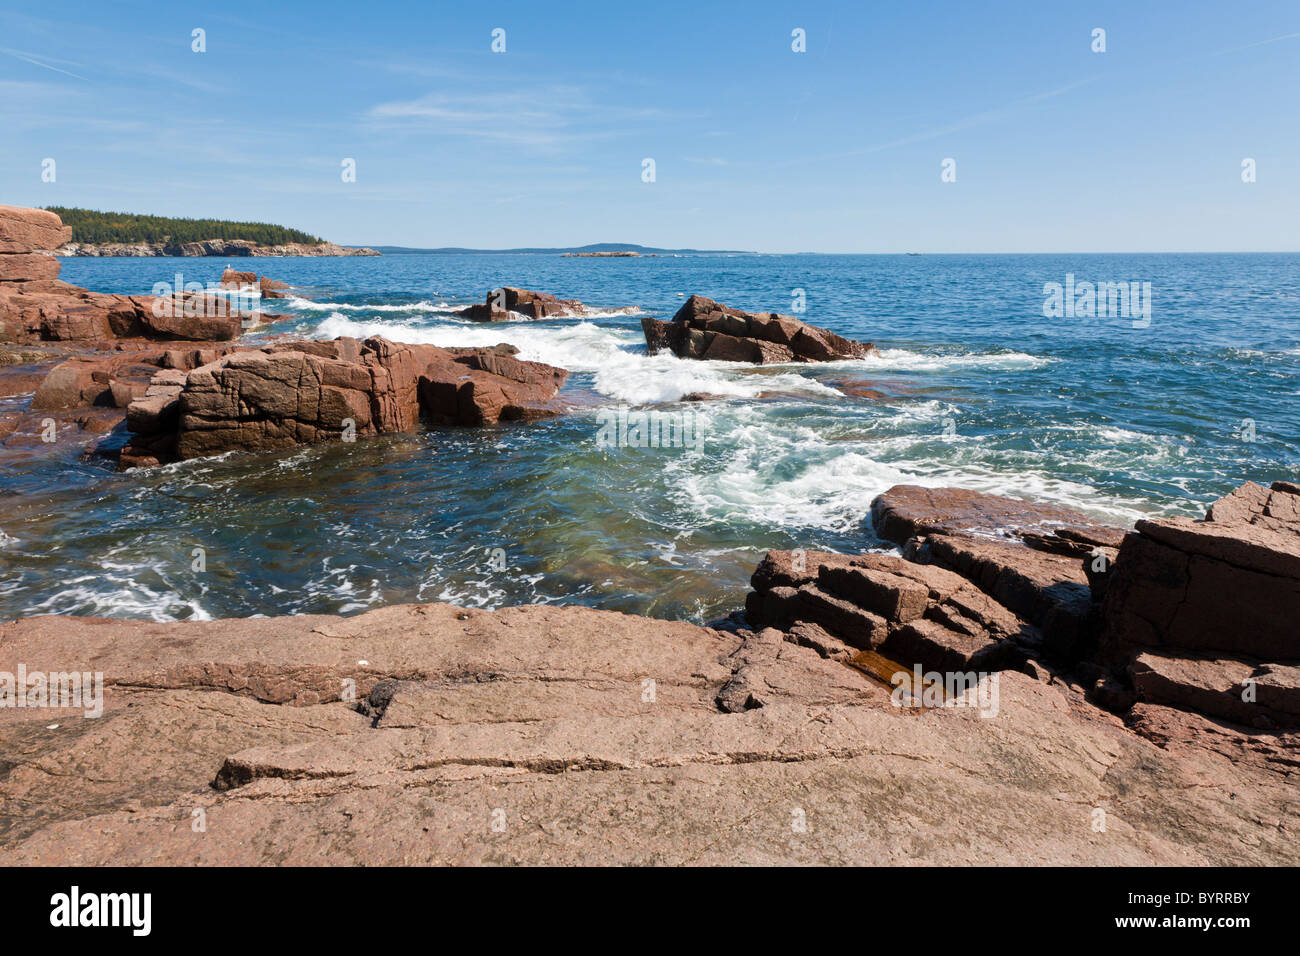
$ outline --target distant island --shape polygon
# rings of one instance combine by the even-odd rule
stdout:
[[[740,250],[711,250],[687,248],[662,248],[622,243],[595,243],[577,247],[529,247],[505,249],[476,249],[459,247],[422,248],[395,246],[375,246],[374,249],[385,255],[453,254],[460,255],[522,254],[539,255],[559,255],[571,257],[611,258],[674,255],[757,255],[754,251]]]
[[[121,256],[136,257],[159,256],[329,256],[380,255],[375,250],[340,246],[299,230],[269,223],[168,217],[55,206],[47,209],[54,213],[72,230],[72,239],[54,251],[61,256]]]

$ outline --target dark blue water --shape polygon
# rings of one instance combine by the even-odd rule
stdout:
[[[1050,256],[776,256],[574,259],[551,256],[391,256],[382,258],[251,260],[253,268],[301,287],[269,334],[369,335],[444,345],[514,343],[525,355],[573,370],[564,393],[579,403],[573,415],[543,423],[478,431],[443,429],[275,455],[239,454],[124,475],[76,458],[23,462],[0,474],[0,618],[43,612],[170,618],[362,610],[385,603],[442,600],[487,606],[540,601],[581,603],[699,621],[737,608],[761,551],[775,547],[866,548],[873,544],[865,518],[872,497],[895,483],[951,484],[1066,503],[1120,523],[1148,514],[1193,514],[1243,480],[1296,479],[1300,465],[1300,255],[1054,255]],[[627,305],[666,318],[693,292],[750,310],[793,311],[796,288],[804,291],[805,320],[881,346],[881,355],[858,362],[756,369],[645,356],[638,316],[612,312]],[[552,292],[612,311],[593,320],[474,325],[456,321],[449,311],[504,283]],[[216,281],[225,261],[173,259],[64,259],[63,279],[101,291],[146,293],[180,269],[186,281]],[[1138,317],[1048,318],[1043,285],[1069,275],[1093,282],[1150,282],[1150,322]],[[597,442],[600,408],[648,406],[701,429],[703,448],[602,448]],[[700,404],[678,401],[695,391],[720,397]],[[207,570],[193,571],[193,548],[204,548]]]

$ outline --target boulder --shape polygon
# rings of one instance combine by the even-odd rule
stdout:
[[[256,289],[262,299],[281,299],[287,297],[281,290],[289,288],[289,284],[264,276],[260,277],[253,271],[238,271],[228,267],[223,272],[220,284],[222,288],[233,291]]]
[[[126,351],[79,355],[61,362],[48,371],[36,389],[30,407],[35,410],[82,409],[94,406],[106,406],[125,410],[135,399],[146,394],[163,361],[163,353],[159,351]]]
[[[642,324],[649,354],[670,351],[682,358],[770,364],[791,362],[830,361],[861,358],[874,349],[873,345],[849,340],[791,317],[769,313],[752,314],[731,308],[701,296],[692,295],[681,307],[670,322],[643,317]]]
[[[261,297],[267,299],[282,299],[288,297],[285,293],[279,290],[290,288],[287,283],[264,276],[259,279],[259,286]]]
[[[177,458],[186,459],[239,450],[262,451],[362,436],[410,431],[423,419],[433,424],[482,425],[544,417],[560,410],[552,401],[568,374],[563,369],[516,359],[506,348],[450,350],[426,345],[400,345],[378,337],[365,340],[282,342],[257,350],[240,350],[180,376],[155,376],[147,393],[131,403],[126,420],[133,436],[122,457],[126,467]]]
[[[0,255],[53,251],[71,238],[71,228],[63,226],[61,219],[54,213],[39,209],[0,205]]]
[[[1300,497],[1291,484],[1279,482],[1267,489],[1249,482],[1212,506],[1205,520],[1171,519],[1140,521],[1122,543],[1103,606],[1103,646],[1112,660],[1125,661],[1135,647],[1252,657],[1262,661],[1300,661],[1300,632],[1294,624],[1300,617],[1300,522],[1296,518]]]
[[[1194,712],[1206,718],[1258,729],[1300,726],[1300,633],[1294,623],[1300,619],[1300,488],[1289,482],[1275,482],[1270,488],[1249,481],[1212,505],[1203,520],[1177,519],[1143,520],[1122,542],[1101,603],[1101,659],[1115,672],[1127,674],[1142,704]],[[1171,726],[1200,743],[1217,740],[1200,725],[1170,719]]]
[[[1132,683],[1142,701],[1174,707],[1228,720],[1248,727],[1265,728],[1300,726],[1300,667],[1273,663],[1262,663],[1231,657],[1209,657],[1148,650],[1137,654],[1130,665]]]
[[[1036,648],[1042,640],[1036,629],[958,574],[936,566],[919,564],[888,554],[845,555],[829,552],[769,551],[753,574],[746,606],[747,622],[754,628],[773,627],[789,634],[810,626],[858,650],[878,652],[907,669],[918,664],[930,671],[992,671],[1023,666],[1028,651]]]
[[[228,267],[223,272],[221,283],[222,287],[233,291],[258,285],[259,281],[257,274],[251,271],[238,271]]]
[[[240,311],[221,296],[188,293],[173,297],[131,296],[94,293],[55,280],[0,284],[0,341],[24,343],[43,341],[75,342],[91,345],[108,345],[114,339],[135,338],[205,342],[230,341],[267,320],[261,313]]]
[[[1221,525],[1251,525],[1283,533],[1300,534],[1300,484],[1278,481],[1267,487],[1249,480],[1212,505],[1207,512],[1206,521]]]
[[[261,324],[261,314],[241,312],[222,296],[199,293],[187,293],[170,297],[151,298],[147,304],[143,302],[137,312],[143,334],[154,340],[176,340],[210,342],[230,341],[240,336],[243,330]]]
[[[956,572],[1039,629],[1045,654],[1058,662],[1071,663],[1091,654],[1099,625],[1093,588],[1103,583],[1125,532],[1120,528],[1100,523],[1070,508],[956,488],[933,488],[898,484],[874,499],[870,511],[876,535],[903,546],[905,555],[915,560],[935,564]]]
[[[49,347],[40,364],[0,370],[17,374],[16,382],[33,395],[26,407],[7,412],[0,423],[0,446],[22,458],[34,452],[54,454],[91,443],[91,447],[78,453],[118,458],[123,433],[117,431],[127,417],[127,407],[157,394],[154,383],[165,376],[179,376],[182,382],[187,370],[195,367],[196,353],[170,353],[137,340],[118,340],[115,349],[89,351],[80,346]],[[0,375],[0,392],[8,386],[11,375]],[[221,349],[204,350],[215,358]],[[175,459],[164,455],[151,463]],[[167,369],[168,362],[181,367]]]
[[[1023,544],[967,535],[932,534],[914,540],[906,552],[913,560],[936,564],[961,575],[985,593],[1036,626],[1041,633],[1043,652],[1058,662],[1072,663],[1091,653],[1095,645],[1098,624],[1091,589],[1081,559],[1036,550]]]
[[[432,424],[485,425],[514,420],[533,420],[555,414],[556,406],[550,401],[567,378],[567,371],[537,362],[526,362],[493,350],[447,350],[452,357],[452,364],[432,363],[419,377],[419,400],[424,415]]]
[[[1046,503],[1017,499],[960,488],[944,487],[934,488],[911,485],[895,485],[874,499],[870,510],[876,535],[900,545],[918,535],[965,533],[1017,538],[1032,547],[1067,554],[1089,553],[1096,547],[1117,548],[1125,534],[1124,529],[1099,523],[1072,509]]]
[[[513,287],[502,287],[488,292],[483,304],[470,306],[457,312],[458,316],[481,322],[513,321],[521,317],[537,320],[551,318],[580,317],[589,311],[579,300],[562,300],[554,295]]]
[[[30,407],[37,410],[70,409],[111,403],[111,379],[104,362],[91,359],[76,358],[61,363],[48,373],[34,394]]]
[[[59,260],[52,255],[41,253],[18,253],[14,254],[0,254],[0,283],[26,282],[36,280],[48,281],[57,279],[61,268]]]
[[[374,383],[368,369],[357,363],[293,351],[278,352],[248,351],[237,353],[190,373],[179,396],[178,456],[183,459],[222,453],[233,449],[260,450],[290,447],[341,436],[346,418],[355,422],[357,434],[374,434],[370,397]],[[128,411],[128,423],[141,421],[141,414]]]

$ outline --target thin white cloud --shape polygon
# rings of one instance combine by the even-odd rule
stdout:
[[[785,166],[796,165],[811,161],[866,155],[930,140],[955,132],[979,126],[1009,116],[1022,106],[1050,99],[1093,82],[1097,77],[1091,77],[1059,88],[1023,97],[1004,106],[970,115],[943,126],[933,128],[885,142],[856,149],[797,158],[770,165]]]
[[[1211,54],[1216,56],[1259,47],[1291,39],[1300,38],[1300,32],[1295,32],[1252,43],[1217,51]]]
[[[444,135],[473,137],[543,148],[618,135],[622,130],[669,118],[673,115],[657,108],[631,108],[598,104],[582,87],[552,84],[519,89],[460,94],[433,92],[414,99],[384,102],[371,107],[365,115],[372,124],[421,128]]]
[[[0,48],[0,52],[33,65],[55,72],[84,81],[86,78],[76,73],[60,68],[42,60],[27,52],[5,48]],[[53,62],[69,62],[56,60]]]
[[[200,79],[189,73],[170,70],[160,67],[148,65],[141,66],[123,71],[124,75],[140,75],[178,85],[186,86],[201,92],[216,93],[225,93],[230,91],[226,87]]]

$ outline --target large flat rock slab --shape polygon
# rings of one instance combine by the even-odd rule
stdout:
[[[1114,659],[1125,659],[1136,647],[1186,651],[1195,655],[1218,653],[1276,662],[1300,662],[1300,551],[1300,525],[1294,518],[1300,511],[1300,488],[1280,481],[1268,489],[1249,482],[1214,504],[1203,522],[1180,519],[1141,521],[1123,543],[1106,591],[1103,613],[1103,649]]]
[[[1144,701],[1178,707],[1213,717],[1218,717],[1251,727],[1271,728],[1300,726],[1300,667],[1273,663],[1258,663],[1235,658],[1191,657],[1146,650],[1136,656],[1130,668],[1135,689]]]
[[[914,485],[895,485],[872,501],[871,516],[876,535],[902,546],[912,537],[934,534],[968,534],[1022,539],[1029,535],[1034,543],[1050,549],[1054,545],[1073,553],[1083,546],[1086,551],[1096,546],[1119,547],[1124,530],[1097,522],[1075,510],[1047,503],[1019,499],[953,487],[932,488]]]
[[[581,608],[530,607],[488,611],[423,605],[388,608],[349,618],[318,616],[164,624],[46,617],[0,625],[0,670],[102,670],[106,687],[103,717],[61,711],[0,710],[0,843],[10,864],[390,864],[1057,863],[1178,864],[1298,863],[1294,789],[1290,738],[1216,728],[1216,748],[1183,745],[1193,731],[1156,707],[1136,734],[1067,687],[1014,672],[1000,673],[996,714],[965,706],[895,707],[889,687],[775,630],[732,633]],[[941,593],[953,582],[935,568],[916,568]],[[906,601],[887,613],[910,615]]]

